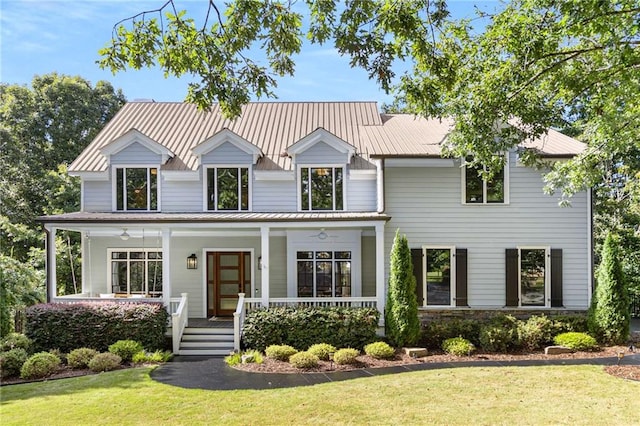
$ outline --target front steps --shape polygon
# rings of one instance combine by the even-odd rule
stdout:
[[[186,327],[181,340],[179,350],[179,355],[219,356],[225,356],[230,354],[233,350],[234,343],[233,328],[207,327]]]

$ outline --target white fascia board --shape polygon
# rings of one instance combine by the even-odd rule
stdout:
[[[295,181],[295,172],[291,171],[274,171],[254,170],[254,176],[256,181]]]
[[[256,164],[258,158],[262,157],[263,155],[262,151],[255,145],[230,130],[225,128],[220,131],[208,139],[199,144],[191,150],[193,154],[200,158],[205,154],[215,149],[225,143],[228,142],[244,152],[252,156],[253,164]]]
[[[67,173],[71,176],[80,177],[84,181],[109,181],[109,176],[108,169],[104,171],[97,172],[77,171],[73,171]]]
[[[444,168],[449,167],[455,167],[455,159],[445,158],[386,158],[384,164],[386,168],[394,168],[417,167],[431,167],[435,168],[442,167]]]
[[[162,156],[162,164],[165,164],[168,159],[173,157],[174,153],[167,148],[136,129],[132,129],[111,142],[99,149],[100,153],[104,155],[108,159],[113,155],[121,151],[133,143],[139,143],[151,151]]]
[[[358,170],[353,170],[352,168],[349,172],[349,176],[351,180],[375,180],[377,176],[377,171],[376,169]]]
[[[185,170],[177,171],[173,171],[161,170],[162,178],[166,181],[200,181],[200,175],[198,171],[190,171],[192,170],[184,171]]]

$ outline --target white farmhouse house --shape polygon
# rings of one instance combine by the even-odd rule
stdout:
[[[174,339],[180,340],[188,319],[232,316],[252,307],[299,303],[311,305],[372,306],[384,311],[390,249],[397,229],[407,236],[412,250],[420,313],[492,311],[563,311],[588,309],[591,291],[591,200],[588,191],[574,196],[571,207],[559,207],[556,198],[543,194],[542,172],[521,165],[517,151],[508,152],[505,169],[490,181],[483,181],[476,169],[466,167],[463,159],[442,158],[440,148],[449,131],[451,123],[399,114],[380,114],[375,102],[291,102],[251,103],[244,107],[240,119],[226,120],[216,105],[206,113],[186,103],[131,102],[124,106],[68,169],[70,174],[81,177],[81,212],[39,218],[48,233],[48,297],[52,301],[99,299],[164,301],[171,313],[178,311],[181,323],[174,321]],[[82,233],[82,294],[56,295],[55,234],[58,229]],[[551,129],[547,135],[526,145],[553,161],[561,161],[583,151],[584,145]]]

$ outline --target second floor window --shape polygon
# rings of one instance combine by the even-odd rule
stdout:
[[[464,172],[464,187],[465,191],[464,198],[465,203],[474,204],[505,203],[505,173],[504,168],[494,174],[492,178],[488,180],[483,177],[483,171],[487,169],[479,165],[475,166],[467,165]],[[468,162],[472,158],[467,158]]]
[[[344,178],[344,169],[341,167],[303,167],[300,172],[301,192],[301,210],[344,210]]]
[[[158,168],[140,168],[131,167],[127,168],[116,168],[116,210],[128,211],[135,210],[158,210]]]
[[[207,210],[230,210],[234,211],[245,210],[249,210],[249,169],[241,167],[218,167],[207,169]]]

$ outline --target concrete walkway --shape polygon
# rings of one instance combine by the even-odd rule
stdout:
[[[216,390],[267,389],[307,386],[318,384],[366,377],[417,371],[476,366],[489,367],[523,366],[564,365],[616,365],[618,361],[617,357],[583,359],[530,360],[510,361],[479,361],[448,363],[427,363],[381,368],[361,369],[343,372],[315,373],[254,373],[241,371],[227,366],[222,358],[209,358],[190,356],[178,356],[171,362],[160,366],[151,373],[151,377],[158,382],[185,388]],[[637,348],[635,353],[627,352],[619,365],[640,365],[640,354]]]

